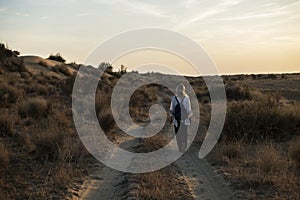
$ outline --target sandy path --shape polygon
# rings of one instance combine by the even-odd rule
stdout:
[[[175,162],[176,164],[183,173],[185,177],[187,182],[189,185],[195,199],[218,200],[223,200],[232,199],[232,193],[228,185],[221,176],[216,173],[205,159],[199,159],[198,156],[199,147],[192,145],[186,153]]]
[[[228,199],[232,199],[231,195],[232,193],[230,190],[228,185],[221,176],[216,173],[205,159],[199,159],[198,156],[199,147],[196,145],[192,145],[186,153],[178,159],[175,163],[182,172],[185,177],[186,181],[192,192],[194,199],[218,200],[220,199],[224,200]],[[91,180],[88,185],[87,189],[80,195],[82,197],[79,199],[88,200],[101,199],[105,200],[116,199],[128,199],[127,193],[129,192],[128,183],[126,182],[128,177],[128,173],[123,173],[105,166],[101,164],[98,164],[99,166],[95,173],[91,175]],[[123,142],[126,143],[126,148],[134,147],[137,143],[135,140],[129,140]]]
[[[181,171],[193,195],[194,199],[216,200],[223,200],[232,199],[232,193],[229,188],[228,184],[221,176],[217,174],[205,159],[199,159],[198,152],[200,148],[199,145],[193,144],[190,147],[175,163]],[[89,185],[87,190],[83,194],[81,199],[88,200],[105,199],[135,199],[127,195],[130,189],[127,186],[131,184],[125,182],[128,178],[128,173],[123,173],[100,164],[99,170],[96,170],[92,176],[92,180]],[[119,143],[121,148],[130,149],[138,145],[138,139],[129,138],[124,137]],[[174,137],[170,126],[166,131],[165,137]],[[142,131],[142,129],[135,130],[135,128],[131,126],[131,131]],[[155,118],[159,119],[161,117],[157,116]],[[118,159],[121,159],[117,156]]]
[[[110,168],[102,165],[103,166],[99,166],[99,169],[95,171],[96,172],[91,175],[91,180],[88,184],[88,186],[86,190],[80,195],[80,199],[85,200],[116,200],[120,199],[120,195],[121,195],[126,192],[126,188],[122,187],[118,187],[118,186],[123,184],[123,183],[126,179],[126,174]]]

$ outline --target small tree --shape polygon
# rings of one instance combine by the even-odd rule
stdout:
[[[54,55],[50,55],[48,58],[48,59],[60,62],[63,62],[63,64],[66,60],[63,58],[62,57],[60,54],[61,53],[58,53]]]
[[[125,74],[127,71],[127,67],[126,67],[123,65],[121,65],[121,69],[120,70],[121,74]]]
[[[113,68],[110,63],[102,62],[98,67],[98,69],[105,69],[105,72],[110,73],[114,72],[113,71]]]

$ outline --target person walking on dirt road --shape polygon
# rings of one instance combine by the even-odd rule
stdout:
[[[183,84],[179,84],[176,89],[176,95],[172,97],[171,103],[170,106],[170,113],[173,119],[173,121],[175,132],[178,148],[180,152],[184,152],[186,150],[187,144],[187,140],[188,126],[191,125],[191,117],[192,115],[190,99],[188,95],[187,95],[185,91],[185,87]]]

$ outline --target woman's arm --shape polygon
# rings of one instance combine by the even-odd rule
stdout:
[[[170,111],[169,113],[172,117],[173,115],[173,111],[174,107],[173,109],[174,102],[173,104],[174,95],[171,100],[170,107]]]
[[[187,118],[190,118],[193,114],[191,109],[191,105],[189,96],[186,96],[185,106],[188,116]]]

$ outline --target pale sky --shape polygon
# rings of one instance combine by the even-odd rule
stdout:
[[[83,63],[85,59],[96,46],[116,34],[133,29],[145,27],[158,27],[170,29],[186,35],[204,47],[222,74],[257,73],[288,72],[300,72],[300,1],[294,0],[158,0],[145,1],[141,0],[19,0],[0,0],[0,42],[8,44],[9,48],[15,49],[26,55],[30,54],[48,57],[50,53],[60,53],[69,62]],[[124,64],[129,68],[134,67],[134,62],[124,59]]]

